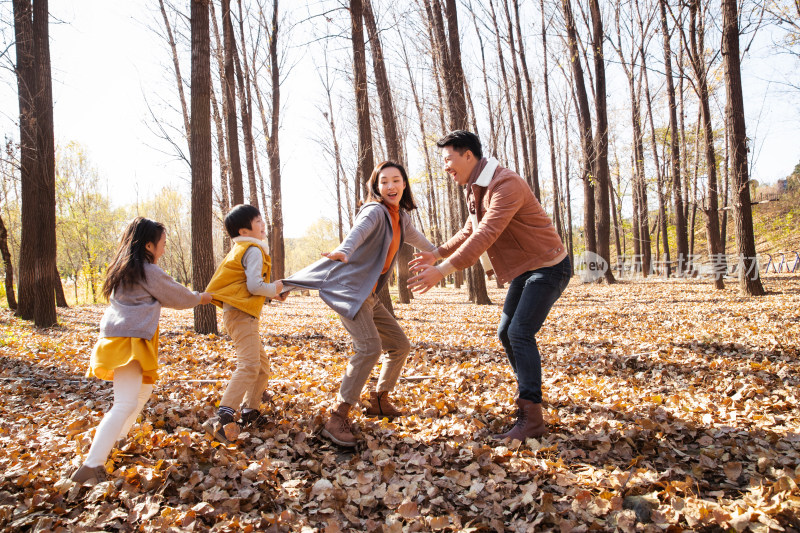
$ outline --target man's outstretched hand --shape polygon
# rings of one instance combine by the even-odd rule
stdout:
[[[426,292],[440,282],[444,277],[437,267],[429,264],[421,264],[414,269],[417,273],[414,277],[410,278],[407,285],[409,289],[413,292],[421,294]]]
[[[409,267],[413,273],[415,272],[425,265],[432,265],[435,263],[436,259],[432,252],[420,252],[414,254],[412,259],[409,263]]]

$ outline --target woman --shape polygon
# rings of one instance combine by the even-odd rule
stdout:
[[[436,248],[413,225],[408,212],[416,208],[405,169],[397,162],[385,161],[375,166],[367,185],[367,196],[348,235],[335,250],[321,254],[326,257],[283,281],[285,287],[319,290],[320,298],[339,314],[344,327],[351,335],[355,352],[348,363],[335,404],[321,434],[340,446],[353,447],[357,443],[350,427],[349,411],[360,399],[361,392],[384,349],[389,356],[382,365],[376,389],[370,396],[369,406],[365,412],[368,416],[394,417],[403,414],[390,403],[389,394],[395,387],[410,349],[410,343],[396,320],[381,303],[376,295],[388,281],[401,244],[407,242],[422,251],[431,251]]]

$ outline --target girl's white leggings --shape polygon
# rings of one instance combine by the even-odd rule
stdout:
[[[115,369],[113,382],[114,396],[114,402],[112,408],[107,412],[97,428],[95,436],[84,464],[89,467],[103,466],[117,440],[125,437],[149,398],[153,390],[153,384],[142,384],[142,372],[140,364],[136,361],[132,361],[128,365]]]

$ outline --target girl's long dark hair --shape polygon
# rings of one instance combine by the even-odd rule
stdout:
[[[102,290],[103,295],[107,300],[120,284],[132,284],[146,279],[144,267],[146,263],[153,263],[153,255],[146,247],[147,242],[157,245],[165,231],[165,227],[161,223],[142,217],[138,217],[131,221],[122,234],[118,248],[108,268]]]
[[[410,185],[406,171],[402,165],[396,162],[388,160],[380,163],[375,167],[367,183],[367,195],[365,202],[372,201],[382,203],[383,201],[378,189],[379,183],[378,177],[381,171],[387,168],[394,168],[398,169],[403,179],[405,187],[398,206],[407,211],[410,211],[417,208],[413,199]]]

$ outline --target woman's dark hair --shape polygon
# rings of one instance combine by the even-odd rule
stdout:
[[[252,229],[252,220],[261,216],[260,211],[254,206],[247,204],[239,204],[234,206],[224,219],[225,228],[231,238],[240,237],[239,229]]]
[[[376,165],[367,183],[367,195],[365,202],[375,201],[374,202],[384,203],[378,188],[379,184],[379,174],[385,169],[390,168],[394,168],[398,169],[403,179],[405,187],[402,194],[399,206],[405,210],[410,211],[417,208],[413,198],[410,185],[406,171],[402,165],[393,161],[385,161]]]
[[[153,262],[153,254],[146,248],[147,242],[157,245],[165,231],[163,224],[154,221],[143,217],[137,217],[128,224],[121,237],[118,248],[108,268],[102,290],[104,298],[109,299],[114,290],[121,284],[132,284],[146,279],[144,264]]]
[[[482,157],[482,146],[479,137],[471,132],[464,130],[454,130],[438,140],[436,144],[438,148],[443,148],[449,146],[462,155],[466,150],[470,150],[479,161]]]

